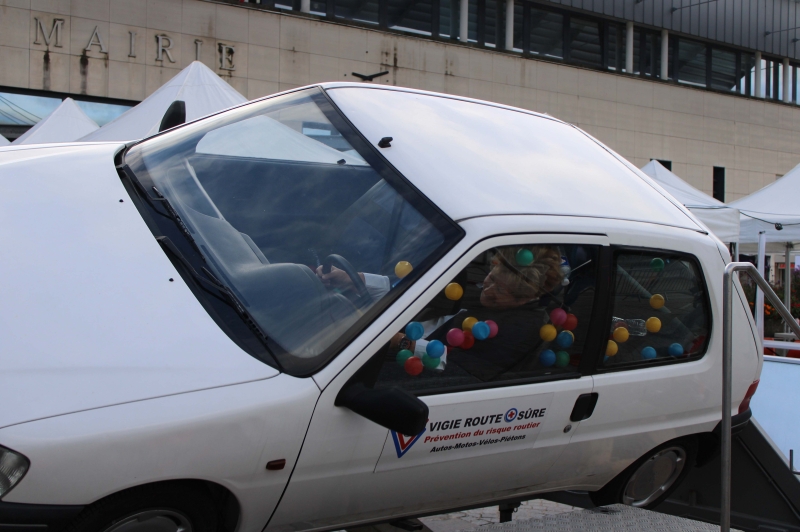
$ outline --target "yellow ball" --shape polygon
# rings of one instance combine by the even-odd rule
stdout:
[[[477,318],[473,317],[466,317],[462,323],[462,330],[467,331],[471,331],[474,325],[478,322]]]
[[[627,329],[623,327],[619,327],[614,330],[613,335],[613,340],[619,343],[625,343],[629,338],[629,333]]]
[[[555,340],[558,333],[557,329],[551,324],[544,324],[540,329],[540,336],[542,340],[549,342]]]
[[[665,304],[665,300],[663,296],[659,294],[654,294],[649,301],[651,307],[657,310],[662,308]]]
[[[450,300],[456,301],[462,298],[464,291],[460,284],[454,282],[447,285],[445,289],[445,296]]]
[[[618,345],[615,341],[611,340],[609,340],[607,345],[606,352],[606,356],[613,356],[617,354],[618,350]]]
[[[645,321],[645,326],[648,332],[653,333],[658,333],[660,330],[662,325],[660,319],[655,317],[651,317]]]
[[[413,268],[411,264],[407,261],[399,261],[395,267],[395,273],[398,278],[403,278],[407,276],[411,272]]]

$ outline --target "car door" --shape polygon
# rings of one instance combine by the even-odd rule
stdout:
[[[398,311],[399,317],[324,389],[314,413],[296,469],[278,509],[268,525],[268,530],[307,530],[353,524],[464,506],[530,492],[543,482],[580,422],[569,421],[578,399],[592,392],[592,377],[583,375],[585,360],[594,360],[604,344],[604,328],[595,325],[598,258],[607,247],[606,237],[582,235],[519,235],[486,239],[462,257],[409,307]],[[335,404],[341,392],[356,381],[374,389],[401,388],[423,401],[429,408],[428,421],[420,434],[405,435],[391,430]]]

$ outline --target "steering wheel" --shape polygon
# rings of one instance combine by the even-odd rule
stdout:
[[[336,254],[330,254],[322,262],[324,274],[330,273],[332,264],[345,272],[352,282],[361,300],[365,304],[372,301],[371,297],[364,282],[363,282],[355,269],[348,260],[341,256]]]

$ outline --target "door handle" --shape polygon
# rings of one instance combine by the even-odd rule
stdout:
[[[581,394],[577,399],[570,417],[570,421],[575,422],[584,420],[588,418],[592,415],[598,399],[598,393]]]

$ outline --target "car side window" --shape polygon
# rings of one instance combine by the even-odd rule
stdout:
[[[710,316],[707,293],[697,262],[686,255],[668,252],[652,251],[625,250],[616,252],[614,268],[613,307],[608,342],[603,364],[606,368],[635,365],[645,366],[670,360],[687,360],[701,357],[705,352],[709,338]]]
[[[499,247],[480,254],[428,303],[425,308],[376,355],[382,360],[375,388],[396,386],[421,395],[567,376],[578,374],[578,367],[586,345],[586,338],[595,298],[598,246],[549,244]]]

